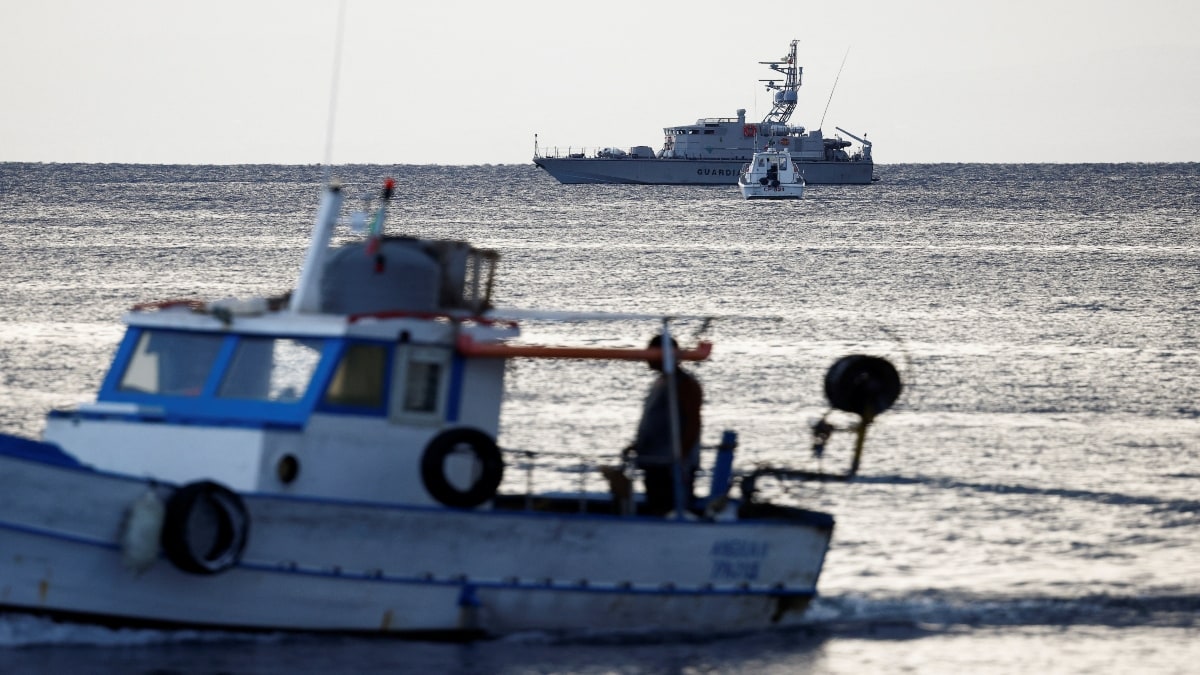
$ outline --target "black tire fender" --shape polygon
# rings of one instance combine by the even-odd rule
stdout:
[[[160,543],[167,558],[181,571],[199,575],[217,574],[237,564],[247,542],[249,530],[249,515],[241,498],[233,491],[213,481],[198,481],[177,488],[167,501]]]
[[[503,476],[504,462],[498,446],[492,438],[480,430],[463,427],[444,431],[433,438],[425,449],[421,459],[421,475],[424,486],[433,498],[444,505],[457,508],[474,508],[494,497]],[[448,480],[445,469],[445,461],[448,456],[461,450],[469,450],[474,456],[480,468],[471,486],[462,491]]]

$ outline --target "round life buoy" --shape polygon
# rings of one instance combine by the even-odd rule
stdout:
[[[444,431],[433,439],[426,448],[421,459],[421,477],[426,490],[439,502],[447,506],[458,508],[473,508],[493,498],[502,479],[504,464],[500,451],[493,439],[482,431],[470,428],[458,428]],[[450,455],[461,451],[469,451],[474,457],[477,469],[473,473],[472,484],[463,490],[452,484],[446,474],[445,461]]]
[[[785,137],[780,140],[780,144],[785,147],[789,145],[789,139]]]
[[[236,493],[212,481],[200,481],[177,488],[167,501],[160,542],[167,558],[181,571],[202,575],[216,574],[232,567],[239,561],[248,537],[249,517],[244,504]]]
[[[756,135],[757,131],[757,126],[754,124],[746,124],[743,128],[743,133],[745,137],[752,137]]]

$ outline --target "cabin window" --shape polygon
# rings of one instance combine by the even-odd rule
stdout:
[[[224,336],[216,334],[188,333],[173,331],[153,331],[147,330],[140,335],[136,349],[123,374],[118,387],[119,391],[161,395],[188,396],[199,396],[203,391],[205,383],[220,352]]]
[[[387,346],[380,344],[358,344],[348,345],[325,394],[324,402],[332,405],[377,408],[382,408],[384,397],[384,378],[386,370],[387,354]]]
[[[259,337],[242,337],[238,344],[218,392],[220,398],[248,399],[287,403],[299,402],[307,390],[320,356],[323,341]]]
[[[402,423],[440,423],[443,417],[451,358],[451,351],[445,348],[409,345],[397,345],[392,381],[393,393],[390,404],[389,417],[392,421]]]

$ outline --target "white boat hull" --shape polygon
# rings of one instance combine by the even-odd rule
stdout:
[[[168,495],[175,488],[120,475],[0,455],[0,606],[121,625],[156,625],[265,630],[409,633],[451,632],[496,634],[519,630],[598,630],[737,631],[796,621],[813,593],[831,533],[832,518],[814,512],[810,523],[782,520],[703,522],[582,514],[566,515],[527,510],[409,507],[241,493],[250,520],[244,553],[232,568],[212,575],[185,573],[160,554],[140,573],[123,564],[121,537],[129,508],[149,490]]]
[[[742,195],[745,199],[803,199],[804,183],[781,184],[777,186],[740,183],[739,188]]]

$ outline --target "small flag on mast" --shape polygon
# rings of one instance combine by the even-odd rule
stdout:
[[[378,250],[379,244],[383,235],[383,228],[386,215],[386,209],[394,193],[395,183],[394,179],[390,177],[385,180],[382,196],[382,202],[368,228],[368,234],[369,240],[367,246],[367,254],[374,255]]]

